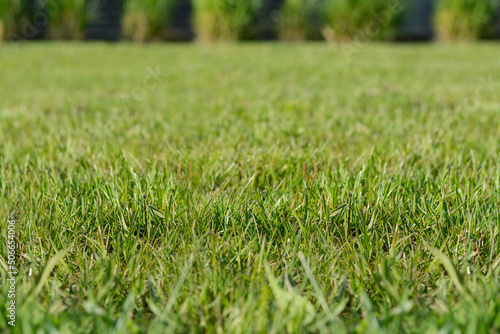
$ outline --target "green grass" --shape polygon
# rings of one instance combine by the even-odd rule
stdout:
[[[500,7],[500,0],[443,0],[437,3],[437,9],[435,15],[435,25],[437,28],[437,34],[439,38],[446,40],[475,40],[494,37],[497,32],[495,26],[495,19],[498,15]]]
[[[16,333],[53,332],[67,333],[128,332],[291,333],[365,332],[494,333],[500,331],[499,164],[500,134],[498,125],[500,65],[498,44],[418,45],[358,45],[348,60],[340,47],[330,44],[150,45],[61,44],[0,44],[0,214],[1,332],[13,329],[6,324],[7,289],[5,252],[7,219],[17,219],[18,264]]]
[[[134,41],[146,41],[168,39],[168,33],[167,28],[171,20],[171,13],[177,0],[151,0],[147,1],[143,0],[129,0],[125,2],[124,25],[124,33],[127,38]]]
[[[194,14],[192,19],[197,31],[197,38],[206,41],[232,41],[241,40],[252,36],[251,31],[255,29],[252,25],[254,20],[258,14],[260,8],[264,0],[193,0]]]
[[[408,4],[404,1],[396,0],[374,0],[370,1],[360,0],[324,0],[324,6],[321,10],[322,15],[326,24],[326,29],[323,33],[328,40],[355,41],[359,41],[388,40],[393,38],[398,29],[404,12]]]
[[[321,37],[320,24],[316,24],[313,22],[314,16],[320,17],[319,11],[321,10],[320,1],[314,0],[285,0],[280,14],[279,25],[279,38],[282,40],[294,41],[292,40],[304,40],[316,38],[316,40]]]

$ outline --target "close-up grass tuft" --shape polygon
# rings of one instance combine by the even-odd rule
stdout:
[[[500,331],[500,193],[500,131],[498,125],[500,69],[497,44],[408,45],[365,44],[346,59],[343,50],[334,44],[271,44],[253,43],[209,45],[64,43],[3,44],[0,48],[0,272],[0,331],[16,333],[290,333],[494,333]],[[16,258],[16,327],[9,325],[6,306],[10,302],[7,258],[8,224],[15,226]]]

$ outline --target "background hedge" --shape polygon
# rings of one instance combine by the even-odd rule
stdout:
[[[60,39],[99,39],[113,41],[123,39],[135,41],[189,41],[194,39],[214,41],[241,40],[314,40],[323,39],[336,41],[363,40],[386,40],[421,41],[436,38],[442,40],[475,40],[496,38],[500,37],[500,0],[258,0],[25,0],[7,0],[0,3],[0,40]]]

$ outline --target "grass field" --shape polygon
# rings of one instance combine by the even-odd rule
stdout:
[[[305,333],[356,332],[363,333],[495,333],[500,331],[500,191],[500,44],[412,45],[252,44],[224,45],[33,44],[0,44],[0,241],[1,305],[0,330],[21,333],[162,333]],[[15,219],[17,246],[16,327],[8,326],[7,220]]]

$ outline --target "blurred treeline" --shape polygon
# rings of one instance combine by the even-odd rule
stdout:
[[[193,39],[214,41],[259,40],[323,40],[346,41],[385,40],[474,40],[500,37],[500,0],[0,0],[0,40],[55,39],[80,40],[87,39],[150,41],[160,40],[169,41],[188,41]]]

